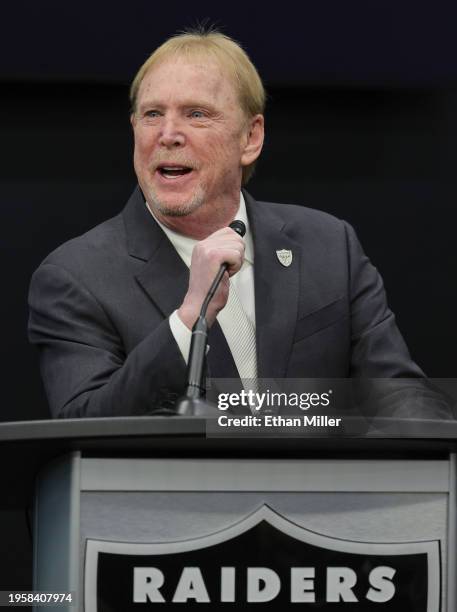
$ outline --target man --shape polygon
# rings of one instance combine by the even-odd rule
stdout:
[[[138,72],[132,86],[132,124],[135,141],[134,163],[139,185],[121,214],[55,250],[35,272],[30,289],[30,341],[39,347],[43,379],[54,417],[78,417],[153,414],[159,409],[172,406],[185,387],[191,329],[209,287],[222,263],[228,263],[228,271],[207,312],[210,329],[208,368],[212,377],[273,378],[422,377],[421,370],[412,360],[387,306],[381,278],[364,254],[350,225],[323,213],[305,208],[256,202],[241,186],[246,183],[263,146],[265,95],[260,78],[246,54],[234,41],[215,31],[174,36],[155,51]],[[248,230],[244,240],[227,226],[237,217],[245,221]]]

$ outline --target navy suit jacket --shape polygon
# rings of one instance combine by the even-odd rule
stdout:
[[[185,387],[186,366],[166,319],[182,302],[188,286],[189,271],[162,230],[147,211],[141,191],[137,187],[122,213],[63,245],[48,256],[33,275],[30,291],[29,338],[39,348],[42,376],[52,412],[55,417],[79,417],[153,414],[156,407],[173,403]],[[364,253],[351,226],[328,214],[303,207],[255,201],[248,193],[244,192],[255,248],[255,291],[258,374],[260,378],[422,377],[423,373],[412,360],[387,304],[381,278]],[[212,377],[237,377],[237,371],[220,327],[216,323],[210,331],[209,371]],[[285,268],[277,259],[276,250],[289,249],[294,256],[291,265]]]

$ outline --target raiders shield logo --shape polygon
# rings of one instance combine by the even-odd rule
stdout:
[[[284,267],[288,267],[291,265],[293,258],[292,251],[290,250],[283,249],[281,250],[277,250],[276,253],[279,261]]]
[[[85,562],[85,612],[125,612],[181,610],[223,611],[304,610],[326,612],[440,612],[440,556],[439,541],[383,543],[361,542],[337,539],[310,531],[263,505],[252,514],[218,531],[194,539],[145,543],[87,540]]]

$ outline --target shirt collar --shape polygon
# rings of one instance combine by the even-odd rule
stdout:
[[[188,267],[190,266],[193,248],[198,241],[192,238],[185,236],[170,229],[157,219],[147,201],[146,206],[154,219],[165,233],[176,250]],[[244,197],[240,191],[240,199],[239,208],[235,218],[243,221],[246,227],[246,232],[244,239],[246,248],[245,253],[245,263],[254,264],[254,252],[252,236],[250,229]]]

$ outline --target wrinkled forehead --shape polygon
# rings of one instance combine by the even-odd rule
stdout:
[[[241,107],[240,103],[236,76],[230,66],[221,61],[217,56],[201,53],[192,55],[176,54],[162,58],[149,67],[141,82],[138,93],[138,103],[142,100],[160,95],[184,96],[191,92],[212,99],[216,102],[229,103],[234,106]]]

